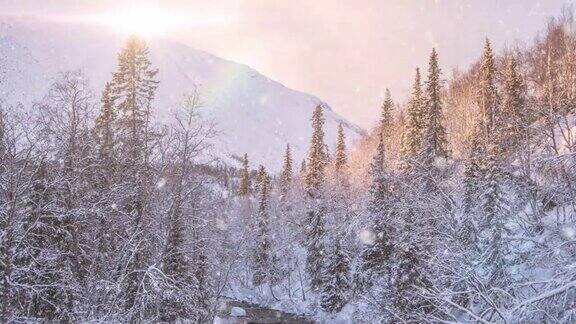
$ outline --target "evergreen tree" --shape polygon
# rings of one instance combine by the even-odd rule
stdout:
[[[95,127],[96,143],[98,148],[99,160],[99,164],[103,171],[105,178],[110,178],[114,167],[113,165],[114,147],[114,126],[115,120],[111,97],[111,87],[110,83],[106,83],[101,99],[101,108],[100,113],[95,122]]]
[[[306,173],[304,181],[304,188],[309,201],[307,215],[306,242],[307,252],[306,269],[311,279],[311,285],[313,289],[319,289],[321,285],[322,270],[324,265],[324,246],[323,242],[325,229],[325,208],[322,201],[322,193],[325,173],[325,168],[327,161],[326,146],[324,142],[324,133],[323,128],[324,120],[322,108],[319,104],[313,112],[312,120],[312,136],[306,168]]]
[[[425,125],[425,107],[421,84],[420,70],[417,67],[411,96],[409,100],[406,115],[406,125],[403,142],[402,143],[402,152],[405,159],[412,160],[416,158],[420,152],[423,139],[423,133]]]
[[[337,173],[342,173],[347,163],[346,148],[345,137],[343,128],[342,123],[339,123],[337,134],[337,138],[335,158],[335,162],[334,166]]]
[[[73,278],[66,249],[69,233],[58,215],[60,211],[54,204],[56,191],[48,174],[48,166],[42,161],[33,174],[33,184],[27,202],[28,208],[24,225],[25,234],[16,256],[16,267],[22,269],[16,276],[16,281],[24,287],[30,287],[20,294],[22,304],[27,305],[26,310],[29,317],[59,322],[70,322],[74,320],[73,306],[75,301],[73,287]]]
[[[254,256],[255,268],[252,281],[255,286],[258,286],[264,283],[271,283],[274,279],[276,264],[276,259],[271,250],[271,241],[268,204],[270,180],[265,168],[261,165],[258,171],[258,212],[257,235],[257,244]]]
[[[384,168],[385,158],[385,150],[382,136],[380,136],[378,146],[370,166],[370,174],[372,181],[369,192],[369,199],[368,210],[373,224],[370,233],[371,239],[367,243],[361,255],[362,262],[361,267],[361,273],[364,277],[357,278],[357,283],[361,290],[371,285],[374,279],[385,275],[389,259],[393,251],[393,247],[391,237],[390,224],[388,222],[388,216],[390,212],[390,185]]]
[[[506,259],[510,257],[507,243],[504,238],[507,231],[505,225],[507,221],[509,204],[505,196],[502,188],[504,179],[503,171],[501,166],[502,152],[498,146],[498,143],[489,143],[488,149],[483,162],[485,166],[484,173],[484,184],[479,204],[479,218],[478,222],[480,251],[483,251],[478,262],[482,273],[483,277],[487,279],[488,284],[502,288],[508,286],[510,277],[507,273],[508,265]]]
[[[242,162],[242,167],[240,177],[240,182],[239,186],[238,193],[241,196],[247,196],[250,192],[251,185],[250,182],[250,175],[248,158],[247,154],[244,154]]]
[[[441,71],[439,65],[437,51],[433,49],[430,57],[428,74],[428,78],[426,82],[426,102],[424,138],[423,146],[424,162],[429,165],[435,158],[440,157],[447,158],[449,154],[445,128],[443,125],[442,101],[441,97],[442,89]]]
[[[150,122],[151,105],[159,82],[154,79],[159,70],[152,69],[148,49],[144,41],[135,36],[131,36],[118,56],[118,68],[114,74],[111,89],[111,95],[117,115],[116,121],[117,127],[116,131],[119,141],[120,148],[119,152],[123,152],[124,158],[124,163],[135,163],[138,168],[148,159],[149,143],[151,139]]]
[[[482,124],[485,128],[485,132],[492,132],[497,127],[499,115],[498,108],[498,96],[496,84],[496,69],[494,59],[489,40],[486,39],[484,48],[484,52],[479,73],[478,103],[482,116]]]
[[[305,179],[305,178],[307,171],[306,159],[302,160],[302,161],[300,165],[300,169],[299,171],[300,177],[301,179]]]
[[[285,152],[282,170],[280,176],[280,193],[284,196],[287,194],[290,188],[293,176],[292,163],[293,163],[289,144],[287,144]]]
[[[184,293],[180,290],[189,284],[192,279],[191,274],[191,266],[187,256],[185,236],[186,230],[180,203],[177,197],[170,214],[168,234],[163,257],[163,272],[170,280],[172,285],[176,288],[163,303],[161,310],[163,320],[168,321],[174,321],[178,318],[186,318],[186,309],[187,305],[178,302]]]
[[[139,294],[143,272],[146,267],[147,260],[146,246],[149,242],[149,238],[145,237],[146,227],[151,222],[148,208],[150,191],[153,187],[150,162],[152,133],[150,126],[150,116],[153,98],[159,82],[154,79],[159,70],[152,69],[148,54],[148,49],[144,41],[132,35],[118,56],[118,68],[114,74],[111,89],[111,94],[114,104],[114,110],[117,114],[115,121],[115,132],[118,147],[117,158],[122,182],[125,186],[125,199],[122,207],[123,213],[129,217],[127,231],[131,238],[125,257],[128,261],[126,269],[125,309],[134,311],[133,307]]]
[[[333,252],[327,257],[327,263],[326,268],[324,271],[324,277],[322,286],[320,306],[327,312],[337,313],[346,305],[350,288],[351,288],[350,275],[350,259],[346,251],[341,245],[340,241],[337,237],[335,240]]]
[[[324,179],[325,168],[327,161],[327,156],[326,145],[324,141],[324,130],[323,132],[324,118],[322,108],[319,104],[315,109],[311,118],[312,124],[312,135],[308,158],[306,165],[305,188],[308,195],[312,198],[319,198],[321,194],[321,190]]]
[[[385,91],[385,97],[381,108],[380,127],[380,132],[386,136],[390,135],[391,129],[393,123],[392,114],[393,107],[393,103],[389,89],[387,88]]]
[[[526,111],[524,88],[523,80],[519,74],[517,64],[514,57],[510,57],[505,72],[503,84],[503,90],[501,112],[502,117],[501,144],[505,149],[516,145],[523,139],[525,130],[529,121]]]

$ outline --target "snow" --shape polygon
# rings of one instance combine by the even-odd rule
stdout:
[[[236,317],[242,317],[246,316],[246,312],[243,308],[239,307],[232,307],[230,313],[231,316]]]
[[[160,178],[156,185],[158,189],[162,189],[166,184],[166,180],[165,178],[161,178],[161,180]]]
[[[566,240],[573,240],[576,234],[576,233],[575,229],[571,226],[564,225],[566,226],[562,226],[560,230],[561,236]]]
[[[347,140],[349,144],[360,137],[362,130],[342,118],[316,97],[290,89],[277,82],[273,81],[247,66],[228,61],[168,39],[155,38],[147,40],[153,66],[159,69],[158,78],[160,82],[155,102],[155,112],[161,121],[171,117],[171,112],[185,96],[197,87],[201,92],[204,118],[215,121],[218,135],[214,142],[213,154],[228,163],[238,163],[236,158],[247,152],[252,166],[262,164],[274,172],[281,168],[283,150],[287,142],[292,146],[294,161],[300,161],[306,156],[311,130],[309,119],[316,105],[322,103],[325,107],[326,144],[335,145],[337,125],[341,120],[344,124]],[[110,80],[116,65],[116,56],[125,41],[124,37],[102,27],[69,23],[51,22],[27,18],[0,18],[0,66],[7,71],[0,78],[0,95],[9,105],[21,102],[26,106],[46,93],[51,83],[62,71],[80,69],[86,74],[95,93],[96,103],[105,83]],[[11,81],[2,83],[2,79]]]
[[[374,244],[375,238],[376,238],[375,234],[371,231],[366,229],[360,231],[358,236],[361,242],[365,245],[370,245]]]

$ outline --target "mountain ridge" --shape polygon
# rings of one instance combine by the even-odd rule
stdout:
[[[291,144],[295,162],[305,157],[311,132],[309,119],[315,106],[319,104],[325,106],[326,128],[326,141],[332,148],[336,140],[336,128],[339,122],[343,123],[349,144],[361,136],[363,130],[335,113],[330,106],[316,96],[292,89],[265,76],[247,65],[220,58],[210,53],[195,49],[185,44],[163,38],[147,39],[153,67],[159,69],[158,78],[160,83],[154,104],[157,108],[155,114],[161,120],[166,120],[171,109],[183,99],[184,95],[198,86],[202,96],[204,116],[215,121],[219,136],[214,141],[214,155],[231,164],[237,164],[235,157],[248,152],[253,167],[260,163],[275,172],[280,168],[283,150],[286,144]],[[8,104],[21,103],[28,105],[42,97],[59,74],[64,71],[81,69],[86,75],[97,98],[106,81],[110,80],[116,65],[116,57],[126,37],[95,25],[45,21],[41,19],[0,17],[0,64],[4,61],[4,82],[0,83],[0,93]]]

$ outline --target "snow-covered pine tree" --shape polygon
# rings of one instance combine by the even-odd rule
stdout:
[[[242,162],[242,167],[240,176],[240,180],[238,192],[239,196],[245,197],[246,196],[251,192],[250,175],[249,166],[248,155],[244,154]]]
[[[423,133],[425,124],[425,112],[424,99],[422,91],[421,78],[419,69],[417,67],[411,95],[406,110],[406,124],[402,146],[402,154],[407,163],[417,158],[421,150]]]
[[[192,282],[191,271],[191,267],[186,246],[185,235],[187,231],[183,217],[182,210],[182,192],[177,188],[175,188],[174,199],[169,216],[168,232],[162,260],[162,271],[170,280],[169,284],[175,288],[171,290],[163,300],[160,308],[162,321],[172,322],[179,318],[187,318],[187,309],[193,305],[186,304],[191,301],[187,298],[190,290],[183,290]]]
[[[469,140],[470,144],[468,156],[465,166],[465,179],[464,177],[465,190],[463,199],[464,205],[464,210],[466,217],[471,216],[470,212],[479,201],[479,198],[485,187],[485,179],[487,147],[492,143],[495,143],[501,140],[502,129],[497,129],[501,119],[498,104],[499,98],[496,85],[496,70],[495,63],[489,40],[486,39],[480,68],[478,78],[478,87],[476,101],[480,111],[480,116],[473,128]],[[469,219],[464,220],[462,238],[466,241],[473,240],[476,233],[470,231],[473,226],[473,221]],[[496,136],[500,137],[495,141],[491,139]]]
[[[369,197],[368,210],[372,224],[372,228],[366,232],[364,240],[365,247],[361,255],[361,265],[356,277],[356,284],[361,291],[371,286],[374,280],[385,275],[389,266],[388,262],[393,250],[392,238],[388,216],[390,212],[390,205],[391,197],[390,184],[385,169],[385,150],[382,136],[379,136],[379,143],[370,166],[370,175],[372,182],[369,191]]]
[[[303,159],[300,165],[299,174],[301,180],[304,181],[306,174],[307,170],[306,159]]]
[[[111,97],[111,85],[107,82],[101,96],[101,107],[99,115],[96,120],[94,129],[95,135],[95,139],[98,150],[99,166],[102,176],[104,182],[109,182],[113,176],[114,164],[114,143],[115,139],[114,132],[115,116],[113,109],[113,103]]]
[[[149,59],[149,51],[144,41],[136,36],[131,36],[118,55],[118,65],[111,84],[111,95],[116,113],[115,126],[116,143],[118,147],[116,155],[119,176],[124,192],[123,203],[121,209],[126,216],[127,248],[123,253],[128,265],[125,269],[125,309],[135,315],[138,311],[133,309],[142,286],[141,282],[146,268],[148,255],[146,251],[150,238],[146,237],[147,229],[151,219],[149,204],[150,191],[155,187],[151,173],[150,158],[153,135],[150,125],[150,119],[152,104],[158,83],[155,78],[158,70],[153,68]]]
[[[345,171],[344,168],[346,167],[347,163],[346,148],[345,137],[343,128],[342,123],[339,123],[337,133],[337,137],[335,157],[334,165],[336,173],[341,173]]]
[[[324,119],[322,108],[319,104],[315,109],[311,118],[312,124],[312,135],[308,158],[306,166],[306,172],[304,182],[304,187],[308,201],[307,205],[306,246],[307,250],[306,269],[311,280],[311,285],[313,289],[318,289],[321,287],[322,271],[324,264],[324,256],[325,212],[325,207],[322,200],[327,155],[323,129]]]
[[[96,278],[103,278],[109,275],[104,270],[108,265],[113,257],[113,251],[115,251],[115,240],[116,234],[121,232],[113,222],[117,215],[117,210],[112,207],[117,205],[117,196],[113,192],[113,185],[117,180],[115,172],[115,136],[114,132],[115,128],[115,115],[111,93],[111,84],[107,82],[102,93],[100,103],[100,111],[95,121],[94,130],[94,141],[96,145],[97,154],[96,163],[96,170],[95,174],[97,179],[94,183],[96,191],[102,202],[102,206],[98,211],[96,217],[98,218],[97,233],[98,247],[97,245],[93,272]]]
[[[131,36],[127,41],[118,56],[118,65],[117,70],[113,75],[111,94],[116,114],[116,133],[120,147],[119,152],[123,152],[123,163],[133,162],[137,164],[136,168],[140,168],[140,165],[148,160],[148,151],[151,138],[150,123],[150,117],[153,99],[159,82],[155,78],[159,70],[153,69],[149,57],[149,51],[145,42],[136,36]]]
[[[22,316],[29,318],[42,319],[59,322],[72,322],[75,318],[74,310],[75,296],[73,289],[74,281],[67,255],[66,242],[70,234],[62,222],[61,211],[54,203],[56,192],[54,181],[48,174],[48,164],[42,160],[36,167],[33,176],[33,186],[30,191],[27,200],[27,212],[23,224],[25,233],[16,252],[16,263],[17,272],[14,280],[23,288],[19,294],[19,302],[26,307]]]
[[[512,55],[508,61],[504,75],[502,95],[501,116],[501,144],[503,148],[511,148],[519,144],[524,140],[527,135],[525,132],[528,126],[529,120],[526,110],[526,105],[524,83],[518,71],[517,61]]]
[[[463,243],[463,249],[467,252],[465,256],[466,264],[477,276],[471,284],[471,291],[477,289],[475,281],[479,278],[491,297],[493,303],[502,303],[501,298],[505,298],[500,292],[506,290],[511,281],[508,271],[508,261],[512,256],[508,243],[504,238],[507,231],[506,225],[509,215],[509,203],[506,198],[504,190],[505,177],[503,167],[505,154],[502,147],[504,137],[502,124],[505,119],[498,106],[498,95],[495,83],[495,73],[494,60],[487,40],[478,82],[479,87],[477,101],[481,109],[476,126],[471,135],[469,154],[466,163],[464,178],[465,191],[464,196],[464,212],[459,242]],[[482,294],[486,292],[476,292]]]
[[[423,159],[423,163],[428,166],[437,158],[447,158],[449,154],[448,144],[445,129],[443,125],[442,98],[441,99],[442,89],[442,85],[441,72],[438,61],[438,55],[435,49],[433,49],[429,61],[428,77],[426,81],[426,96],[424,121],[423,142],[422,147]]]
[[[511,257],[509,249],[508,242],[504,238],[507,232],[506,224],[509,216],[509,202],[506,198],[503,188],[504,176],[501,164],[503,152],[496,141],[494,140],[488,142],[487,152],[484,157],[484,182],[478,208],[479,217],[478,221],[479,233],[479,242],[480,251],[482,251],[479,263],[482,275],[487,281],[488,285],[502,288],[506,287],[511,283],[509,274],[507,272],[509,268],[506,260]]]
[[[289,191],[292,183],[293,176],[292,163],[293,163],[289,144],[287,144],[284,156],[282,170],[280,176],[279,183],[280,193],[284,198]]]
[[[386,87],[385,92],[384,100],[381,108],[380,125],[380,129],[379,133],[384,134],[387,138],[391,133],[391,128],[393,123],[393,119],[392,112],[394,104],[392,100],[390,90]]]
[[[321,195],[321,191],[324,180],[325,167],[327,162],[327,157],[326,146],[324,139],[325,134],[323,129],[324,121],[322,106],[318,105],[315,109],[311,118],[312,126],[312,135],[308,158],[307,157],[305,180],[305,188],[309,197],[314,198],[319,198]]]
[[[348,300],[351,286],[350,271],[350,258],[345,249],[341,245],[339,238],[335,238],[332,252],[326,257],[326,267],[324,270],[320,304],[325,311],[336,313],[340,311],[346,304]]]
[[[482,133],[484,133],[481,120],[478,120],[476,124],[471,131],[469,142],[468,155],[465,161],[464,180],[463,211],[464,209],[463,233],[461,233],[461,237],[465,242],[471,240],[475,234],[473,230],[472,210],[478,202],[479,195],[481,192],[483,179],[483,171],[482,158],[485,152]]]
[[[492,132],[499,124],[499,98],[496,83],[496,68],[494,58],[489,40],[486,38],[485,43],[481,66],[479,72],[478,89],[477,100],[480,111],[482,115],[482,124],[484,127],[486,132]]]
[[[277,261],[272,252],[269,213],[269,202],[270,180],[264,166],[260,165],[258,172],[258,207],[257,238],[256,248],[254,252],[254,272],[252,280],[253,285],[259,286],[265,283],[272,283],[276,275]]]

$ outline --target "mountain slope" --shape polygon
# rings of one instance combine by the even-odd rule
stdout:
[[[166,39],[149,39],[148,43],[153,66],[159,69],[158,77],[160,84],[154,106],[156,115],[162,119],[167,118],[171,109],[198,85],[202,96],[204,117],[214,119],[219,134],[214,143],[216,156],[230,162],[232,157],[248,153],[253,166],[262,163],[274,171],[280,168],[283,149],[287,143],[291,144],[296,162],[304,158],[311,133],[309,119],[313,109],[321,100],[313,96],[287,88],[281,84],[267,78],[249,67],[219,58],[212,55]],[[84,72],[96,94],[99,94],[105,82],[110,80],[116,65],[116,55],[123,45],[124,37],[97,26],[50,22],[27,18],[0,18],[0,96],[9,104],[20,102],[27,105],[43,96],[56,77],[63,71],[80,69]],[[342,120],[349,142],[359,137],[361,130],[345,120],[325,105],[327,143],[332,147],[335,142],[337,124]]]

